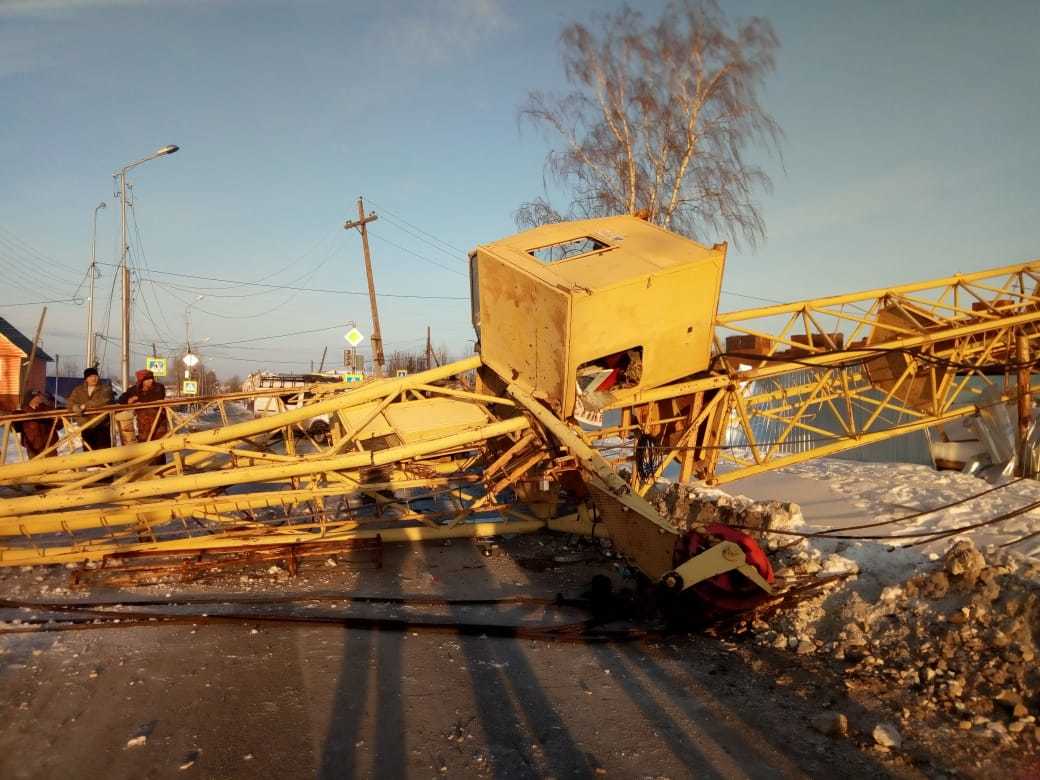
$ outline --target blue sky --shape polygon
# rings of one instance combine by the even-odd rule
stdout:
[[[134,341],[181,342],[187,302],[205,292],[192,311],[192,338],[216,345],[296,331],[319,332],[208,349],[220,374],[244,374],[254,368],[305,369],[327,347],[337,358],[344,344],[339,324],[354,319],[368,333],[368,305],[362,296],[226,287],[163,272],[361,292],[365,287],[359,237],[341,229],[361,193],[382,218],[371,227],[376,280],[380,293],[454,298],[381,298],[386,349],[421,347],[426,325],[456,355],[471,349],[464,256],[475,245],[515,231],[511,214],[519,203],[541,191],[546,141],[535,132],[517,129],[516,109],[529,89],[562,89],[557,33],[570,20],[592,21],[610,3],[473,0],[382,3],[207,0],[0,0],[0,279],[0,314],[31,334],[40,307],[9,305],[72,296],[88,263],[92,208],[104,199],[98,227],[98,258],[114,262],[118,244],[118,203],[112,197],[112,171],[170,142],[182,150],[133,171],[143,282],[135,308]],[[763,100],[785,132],[782,162],[767,159],[775,190],[761,199],[769,237],[756,251],[730,251],[725,287],[732,292],[789,300],[974,270],[1040,256],[1038,208],[1040,100],[1040,3],[842,2],[723,2],[730,16],[764,15],[773,21],[783,45]],[[85,310],[74,304],[50,305],[44,347],[82,363]],[[98,286],[99,329],[103,329],[113,268],[105,265]],[[723,309],[745,308],[755,302],[727,294]],[[106,356],[111,371],[117,368],[118,345],[111,343]]]

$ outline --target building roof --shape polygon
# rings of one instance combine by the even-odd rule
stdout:
[[[0,335],[12,343],[23,352],[27,358],[32,349],[32,339],[28,338],[6,320],[0,317]],[[38,346],[36,352],[36,358],[41,359],[47,362],[53,362],[53,358],[45,352]]]

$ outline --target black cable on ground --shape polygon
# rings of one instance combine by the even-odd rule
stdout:
[[[24,624],[34,624],[0,629],[0,634],[169,625],[220,623],[258,623],[334,625],[349,629],[399,631],[425,631],[451,634],[586,642],[636,639],[648,636],[649,631],[631,628],[605,628],[617,618],[608,611],[607,617],[597,613],[597,605],[588,599],[544,598],[519,596],[496,599],[445,599],[437,597],[412,597],[344,596],[340,594],[321,594],[330,600],[407,605],[516,605],[570,607],[584,608],[594,614],[586,620],[562,624],[517,625],[360,616],[282,614],[238,612],[184,614],[161,611],[112,610],[104,608],[125,605],[127,601],[51,602],[0,600],[0,608],[23,609],[64,613],[64,617],[31,617],[18,619]],[[265,599],[246,599],[236,603],[225,597],[206,597],[195,599],[135,601],[132,606],[173,606],[217,604],[222,603],[257,605],[313,601],[320,600],[305,594]]]
[[[242,597],[234,593],[216,596],[190,596],[156,599],[89,600],[57,602],[23,601],[8,599],[0,599],[0,608],[15,609],[31,609],[70,610],[124,606],[189,606],[222,604],[259,606],[318,601],[338,601],[360,603],[376,603],[409,606],[465,606],[524,605],[586,608],[589,604],[586,599],[564,597],[561,593],[552,598],[519,595],[494,598],[472,598],[452,599],[435,596],[397,596],[351,595],[327,591],[310,593],[285,594],[280,596]]]
[[[765,529],[765,533],[806,538],[821,538],[843,540],[880,540],[917,539],[921,540],[900,546],[904,548],[924,544],[964,532],[991,525],[1019,516],[1040,507],[1040,501],[1036,501],[990,519],[971,524],[945,529],[913,533],[878,535],[844,535],[828,531],[806,532],[789,530]],[[745,530],[762,531],[763,529],[753,526],[738,524],[726,524],[730,527]],[[891,521],[885,521],[886,525]]]

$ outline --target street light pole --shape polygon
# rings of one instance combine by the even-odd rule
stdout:
[[[95,281],[97,277],[96,248],[96,238],[97,216],[99,210],[106,208],[106,203],[102,201],[95,208],[93,214],[93,226],[91,248],[91,263],[89,273],[90,280],[87,318],[86,351],[86,367],[96,367],[95,351],[94,316]]]
[[[175,153],[180,148],[176,145],[167,145],[157,150],[149,156],[128,164],[112,175],[119,178],[120,186],[119,190],[121,223],[121,251],[120,268],[122,276],[122,332],[121,379],[124,390],[129,387],[130,349],[130,323],[131,283],[127,259],[129,250],[127,233],[126,212],[126,175],[129,170],[155,158]]]
[[[124,390],[130,387],[130,269],[127,265],[127,253],[130,248],[127,242],[127,171],[124,167],[120,175],[120,253],[120,271],[123,281],[123,311],[122,330],[120,337],[123,347],[122,354],[120,358],[120,375]]]

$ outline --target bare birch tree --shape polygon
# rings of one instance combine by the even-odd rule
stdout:
[[[520,122],[532,124],[558,144],[546,157],[546,188],[550,181],[572,197],[567,209],[557,210],[546,195],[521,205],[514,216],[519,227],[530,227],[563,219],[627,213],[640,214],[657,224],[692,237],[710,240],[721,237],[755,246],[765,235],[765,225],[754,195],[760,190],[769,191],[772,182],[764,170],[745,156],[753,145],[779,155],[780,127],[761,105],[759,95],[764,78],[774,70],[778,40],[769,21],[756,17],[730,24],[714,0],[681,0],[669,4],[657,22],[647,23],[641,13],[628,7],[606,17],[596,32],[577,22],[565,27],[561,37],[563,70],[574,91],[561,95],[531,92],[520,110]]]

